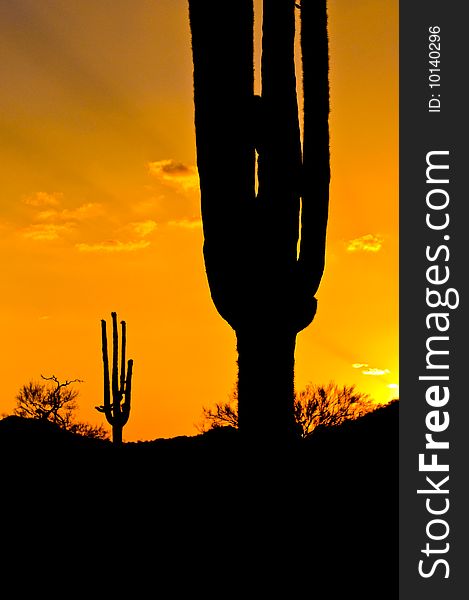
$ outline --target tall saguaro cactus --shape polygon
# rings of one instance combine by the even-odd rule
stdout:
[[[128,359],[126,372],[126,322],[121,320],[121,356],[120,375],[118,365],[119,343],[117,317],[116,312],[112,312],[112,378],[110,382],[106,321],[101,319],[102,348],[104,379],[104,405],[95,408],[100,412],[104,413],[108,422],[112,427],[112,439],[114,444],[118,445],[122,444],[122,431],[129,418],[131,403],[131,387],[133,360]]]
[[[312,323],[316,310],[316,293],[324,270],[330,175],[328,118],[329,114],[328,51],[326,0],[302,0],[300,7],[292,0],[264,0],[261,71],[262,96],[254,96],[253,37],[253,0],[230,0],[215,4],[201,0],[188,0],[194,69],[194,94],[197,160],[200,183],[206,272],[213,301],[220,314],[236,332],[238,356],[238,405],[240,430],[250,436],[268,431],[277,438],[287,438],[294,429],[294,357],[297,333]],[[300,8],[304,106],[303,145],[301,141],[295,74],[295,7]],[[258,157],[258,188],[256,193],[256,153]]]

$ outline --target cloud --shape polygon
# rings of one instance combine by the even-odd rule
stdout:
[[[368,369],[362,371],[362,374],[365,375],[376,376],[380,376],[385,375],[390,373],[391,372],[387,369],[372,368],[368,368]]]
[[[390,373],[389,369],[385,369],[370,367],[368,363],[355,363],[351,366],[355,369],[362,369],[361,373],[364,375],[375,376],[380,376],[385,375]]]
[[[198,189],[199,183],[198,173],[196,167],[191,165],[188,165],[169,159],[159,161],[149,162],[147,166],[150,174],[151,175],[164,183],[171,184],[185,191]]]
[[[361,251],[366,252],[378,252],[381,248],[383,243],[383,239],[381,236],[372,234],[367,234],[357,238],[353,239],[348,242],[347,247],[347,252],[357,252]]]
[[[153,232],[157,227],[157,223],[152,220],[145,220],[147,221],[135,222],[131,224],[131,228],[136,235],[141,238],[145,237]]]
[[[61,202],[63,198],[63,193],[59,192],[54,192],[50,193],[46,192],[37,192],[33,194],[24,198],[23,201],[27,205],[35,207],[52,206],[58,206]]]
[[[39,221],[65,222],[72,221],[82,221],[100,216],[103,212],[103,208],[101,204],[97,203],[88,203],[81,205],[74,209],[59,209],[61,210],[54,209],[42,210],[35,215],[35,219]]]
[[[118,240],[110,240],[102,242],[90,244],[84,243],[79,243],[75,245],[80,252],[97,253],[130,252],[145,249],[150,245],[150,242],[146,240],[123,242]]]
[[[56,240],[76,228],[78,224],[97,217],[103,214],[103,208],[101,204],[89,202],[74,208],[62,208],[64,194],[60,192],[37,192],[24,198],[22,202],[29,207],[32,212],[29,216],[29,220],[33,220],[33,224],[28,225],[19,231],[23,237],[36,241],[49,241]]]
[[[92,218],[99,216],[103,213],[103,206],[99,203],[86,203],[81,205],[74,209],[65,209],[60,213],[60,217],[63,218],[77,220],[79,221]]]
[[[42,224],[32,225],[24,229],[22,233],[25,238],[37,241],[49,241],[58,239],[61,234],[69,232],[73,228],[73,224],[69,223],[64,224]]]
[[[169,221],[168,224],[170,226],[177,227],[185,229],[197,229],[202,227],[202,221],[199,219],[194,220],[186,219],[180,219],[182,220],[177,220]]]

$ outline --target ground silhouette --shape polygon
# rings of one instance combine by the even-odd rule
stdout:
[[[180,576],[197,565],[206,590],[219,591],[219,584],[255,588],[261,594],[277,587],[280,577],[289,581],[289,598],[302,597],[305,593],[318,598],[341,598],[344,593],[363,598],[397,598],[398,563],[398,401],[358,419],[319,432],[284,449],[264,444],[246,446],[234,428],[219,428],[199,435],[124,444],[119,448],[107,441],[87,439],[56,428],[52,424],[10,416],[0,421],[0,449],[2,456],[3,511],[16,523],[15,540],[55,539],[58,554],[78,555],[77,534],[83,545],[87,564],[110,565],[113,545],[117,546],[127,569],[135,574],[135,587],[144,580],[158,590],[156,578],[164,578],[167,561],[180,570]],[[151,570],[141,572],[145,563]]]

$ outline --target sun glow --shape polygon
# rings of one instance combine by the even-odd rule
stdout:
[[[124,433],[124,441],[196,434],[202,407],[225,401],[236,380],[235,335],[214,309],[205,275],[194,136],[192,62],[186,1],[165,2],[117,2],[110,14],[106,3],[77,3],[55,0],[53,11],[48,3],[28,3],[24,12],[17,11],[16,3],[5,3],[0,24],[2,41],[8,49],[0,63],[0,76],[5,83],[0,100],[2,205],[0,219],[3,292],[0,296],[0,325],[3,341],[2,368],[8,374],[3,387],[0,412],[11,413],[20,386],[43,375],[83,380],[78,389],[81,418],[95,424],[102,421],[94,407],[102,403],[102,370],[99,323],[115,311],[129,323],[128,352],[134,360],[132,411]],[[382,403],[398,396],[398,70],[398,2],[349,4],[329,1],[330,42],[331,198],[325,273],[318,292],[318,310],[313,324],[298,335],[295,379],[297,390],[311,383],[353,385]],[[256,54],[256,73],[259,77],[259,58]]]

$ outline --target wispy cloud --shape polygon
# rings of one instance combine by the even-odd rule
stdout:
[[[383,244],[383,239],[381,236],[372,234],[367,234],[360,237],[350,240],[347,245],[347,252],[370,252],[374,253],[378,252],[381,248]]]
[[[180,220],[173,220],[168,222],[169,227],[170,226],[177,227],[185,229],[198,229],[202,227],[202,221],[199,219],[192,220],[188,219],[182,219]]]
[[[386,369],[373,368],[369,368],[367,369],[362,371],[362,374],[365,375],[376,376],[380,376],[385,375],[390,373],[390,370]]]
[[[144,249],[150,246],[150,242],[146,240],[124,242],[117,240],[110,240],[92,244],[84,243],[79,243],[75,245],[80,252],[95,253],[103,253],[126,252],[131,252]]]
[[[147,165],[150,175],[165,183],[173,185],[185,191],[197,189],[199,184],[198,173],[196,167],[191,165],[186,165],[180,162],[175,161],[171,159],[167,159],[163,160],[150,162]]]
[[[23,199],[24,204],[35,207],[58,206],[61,202],[63,198],[63,192],[43,192],[41,191],[25,197]]]
[[[373,367],[370,367],[368,363],[355,363],[351,366],[355,369],[361,369],[361,373],[364,375],[375,376],[379,376],[386,375],[390,373],[390,369],[385,369]]]
[[[351,366],[355,369],[359,369],[364,368],[370,366],[366,363],[355,363]]]
[[[87,203],[72,209],[54,209],[42,210],[35,215],[35,219],[39,221],[57,222],[72,221],[82,221],[100,216],[103,212],[103,208],[101,204],[97,203]]]
[[[22,199],[24,203],[28,208],[27,218],[31,223],[17,230],[26,239],[43,242],[56,240],[74,231],[78,231],[78,226],[101,216],[104,212],[103,206],[99,203],[89,202],[71,208],[64,206],[64,194],[60,192],[38,192]]]
[[[45,223],[43,224],[32,225],[23,229],[22,232],[23,237],[37,241],[49,241],[58,239],[63,233],[69,233],[73,228],[73,223],[57,224]]]
[[[157,227],[157,223],[152,220],[148,220],[144,221],[136,222],[129,224],[134,234],[142,238],[147,236],[151,234]]]

